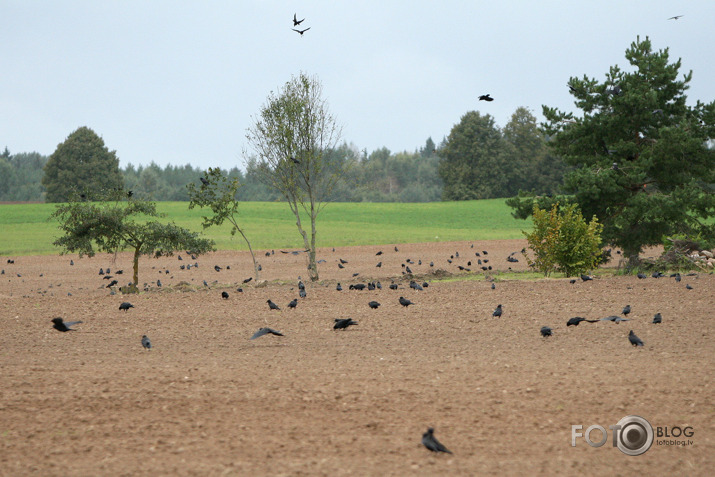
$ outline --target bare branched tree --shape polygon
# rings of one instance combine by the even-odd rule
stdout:
[[[303,239],[308,256],[308,270],[311,281],[319,280],[316,260],[316,218],[327,202],[330,194],[336,183],[346,173],[344,161],[333,160],[328,152],[335,147],[341,136],[341,128],[332,114],[328,111],[327,102],[322,96],[322,86],[318,78],[301,73],[298,77],[292,77],[278,93],[271,92],[259,115],[247,130],[246,138],[257,158],[257,168],[260,180],[283,194],[296,218],[296,224]],[[302,225],[301,213],[305,213],[310,219],[310,238]]]

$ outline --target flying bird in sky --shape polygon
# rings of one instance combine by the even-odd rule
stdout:
[[[293,31],[298,32],[301,36],[302,37],[305,32],[311,29],[309,27],[303,30],[292,29]]]
[[[685,15],[678,15],[668,18],[668,20],[677,20]]]
[[[293,22],[294,26],[297,26],[302,23],[305,19],[305,18],[301,20],[297,20],[297,15],[298,14],[294,13]]]
[[[482,101],[482,100],[490,102],[494,100],[494,98],[490,97],[490,94],[485,94],[487,95],[480,95],[478,99],[480,100],[478,101]]]

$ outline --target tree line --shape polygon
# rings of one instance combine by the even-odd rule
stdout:
[[[392,152],[384,147],[369,153],[352,144],[344,143],[327,151],[329,160],[344,167],[345,173],[331,189],[329,200],[345,202],[425,202],[510,197],[522,190],[542,194],[554,192],[560,185],[565,167],[564,163],[548,152],[546,139],[537,126],[536,119],[526,108],[519,108],[503,130],[495,124],[493,117],[475,112],[467,113],[438,146],[430,137],[422,147],[412,152]],[[49,158],[36,152],[11,154],[6,148],[0,158],[0,201],[64,201],[64,193],[54,191],[55,186],[62,190],[69,184],[79,182],[78,189],[95,189],[101,185],[108,187],[125,187],[143,198],[159,201],[190,201],[185,184],[197,183],[204,170],[191,164],[159,166],[155,163],[119,168],[115,152],[107,150],[101,138],[88,128],[84,127],[73,132]],[[249,157],[243,170],[235,166],[226,173],[241,184],[236,197],[241,201],[268,201],[281,200],[281,195],[261,181],[256,157]],[[93,182],[99,174],[92,175],[103,163],[115,173],[101,176],[104,183]],[[88,150],[80,162],[71,157],[78,145]],[[74,179],[68,179],[68,172],[72,172]]]

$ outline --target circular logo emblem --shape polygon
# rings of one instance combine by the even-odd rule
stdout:
[[[616,424],[622,427],[616,431],[616,440],[618,449],[625,454],[632,456],[637,456],[646,452],[652,445],[654,438],[653,429],[649,422],[640,416],[632,415],[623,418]]]

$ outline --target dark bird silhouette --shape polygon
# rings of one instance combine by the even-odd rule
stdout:
[[[410,281],[409,285],[410,287],[411,288],[417,291],[423,291],[423,287],[414,281]]]
[[[364,290],[366,286],[363,284],[353,284],[355,285],[350,285],[349,289],[360,290]]]
[[[202,186],[208,186],[210,183],[204,177],[200,177],[200,180],[202,184]]]
[[[104,275],[105,273],[103,269],[101,268],[100,267],[99,274],[100,275]]]
[[[371,309],[378,309],[381,305],[379,302],[375,301],[370,301],[368,304]]]
[[[127,302],[120,303],[119,310],[128,311],[129,308],[133,308],[134,307],[131,303]]]
[[[252,282],[252,277],[248,277],[250,278],[244,279],[242,283],[244,283],[245,284],[250,282],[251,280]]]
[[[627,305],[623,308],[622,313],[625,317],[626,316],[631,312],[631,308],[630,305]]]
[[[543,326],[540,330],[542,337],[552,336],[552,330],[551,328],[547,326]]]
[[[628,337],[629,338],[629,342],[634,346],[644,346],[644,345],[643,341],[634,334],[633,330],[630,330]]]
[[[431,261],[429,265],[430,267],[434,267],[434,263]]]
[[[297,304],[298,304],[298,300],[297,299],[293,299],[293,300],[289,302],[288,307],[293,309],[296,308]]]
[[[395,246],[394,249],[395,252],[398,252],[399,251],[397,246]]]
[[[381,260],[376,266],[377,268],[381,268],[382,264]]]
[[[478,101],[482,101],[482,100],[490,102],[494,100],[494,98],[490,97],[490,94],[486,94],[484,95],[480,95],[478,99],[480,100]]]
[[[301,36],[302,37],[305,32],[311,29],[310,28],[309,26],[307,29],[301,30],[293,29],[293,31],[298,32]]]
[[[569,283],[573,285],[574,284],[575,284],[577,280],[576,279],[573,279],[569,280]]]
[[[340,263],[338,263],[338,268],[340,269],[344,269],[345,267]]]
[[[688,284],[687,283],[685,288],[687,288],[685,289],[691,290],[694,288]]]
[[[347,329],[349,326],[358,324],[358,322],[348,318],[345,319],[335,319],[334,329]]]
[[[581,274],[580,277],[584,282],[587,281],[592,281],[593,279],[593,278],[587,275]]]
[[[637,276],[638,279],[646,279],[647,277],[646,275],[642,273],[638,273]]]
[[[298,284],[298,288],[301,290],[304,290],[305,288],[305,286],[303,282],[301,281],[303,280],[299,280]]]
[[[305,289],[300,289],[299,292],[299,297],[305,299],[307,295]]]
[[[493,283],[491,284],[491,288],[493,291],[496,287],[495,288],[495,283]]]
[[[392,290],[396,290],[398,289],[398,285],[394,283],[391,283],[389,286],[390,289]]]
[[[271,328],[266,327],[262,327],[264,328],[260,328],[255,334],[254,332],[253,336],[249,339],[252,340],[268,334],[272,334],[278,336],[285,336],[280,332]]]
[[[408,307],[410,305],[414,305],[415,303],[401,296],[399,299],[399,303],[404,307]]]
[[[105,280],[109,280],[113,278],[113,276],[109,275],[104,275],[103,278]]]
[[[236,289],[237,292],[242,293],[243,293],[243,289],[239,287],[239,288]]]
[[[118,281],[116,280],[112,280],[106,287],[106,288],[110,288],[118,284]]]
[[[70,262],[70,266],[73,266],[74,264],[73,260],[71,258]]]
[[[436,452],[443,452],[452,454],[452,452],[450,451],[434,437],[434,429],[430,427],[422,436],[422,443],[425,447],[431,451]]]
[[[280,310],[280,308],[273,302],[269,299],[268,298],[267,302],[270,310]]]
[[[577,326],[582,322],[586,321],[584,322],[594,323],[600,321],[598,320],[589,320],[585,318],[581,317],[572,317],[574,318],[570,318],[567,322],[567,326]]]
[[[678,15],[668,18],[668,20],[676,20],[676,21],[680,18],[684,16],[685,15]]]
[[[610,315],[612,316],[604,317],[606,318],[602,318],[598,321],[611,321],[617,324],[624,321],[630,321],[630,319],[619,317],[621,316]]]
[[[347,261],[346,261],[340,258],[339,261],[342,264],[346,264],[349,262]]]
[[[406,266],[405,269],[406,272],[410,274],[412,274],[412,271],[409,266]]]
[[[149,350],[153,347],[152,346],[150,339],[145,335],[143,335],[141,341],[141,343],[144,349]]]
[[[340,283],[337,283],[336,290],[338,291],[342,291],[343,289]]]
[[[217,265],[215,265],[214,268],[216,272],[220,272],[221,271],[221,267],[220,267]]]
[[[223,299],[227,299],[229,298],[229,294],[225,291],[222,291],[221,296]]]
[[[502,315],[502,306],[503,305],[499,304],[492,314],[493,317],[501,317]]]
[[[382,251],[378,251],[376,254],[376,256],[379,256],[383,254],[383,253]]]
[[[677,273],[674,278],[676,282],[678,282],[679,283],[682,279],[681,275],[678,273]]]
[[[157,287],[162,287],[162,284],[159,278],[156,283]]]
[[[297,20],[297,16],[294,12],[293,22],[294,26],[297,26],[302,23],[305,19],[305,18],[301,20]]]
[[[53,328],[61,332],[74,331],[76,330],[70,328],[71,326],[82,323],[82,321],[64,322],[60,316],[51,320],[53,324]]]
[[[656,313],[654,316],[652,323],[653,324],[661,324],[662,322],[662,317],[661,313]]]

